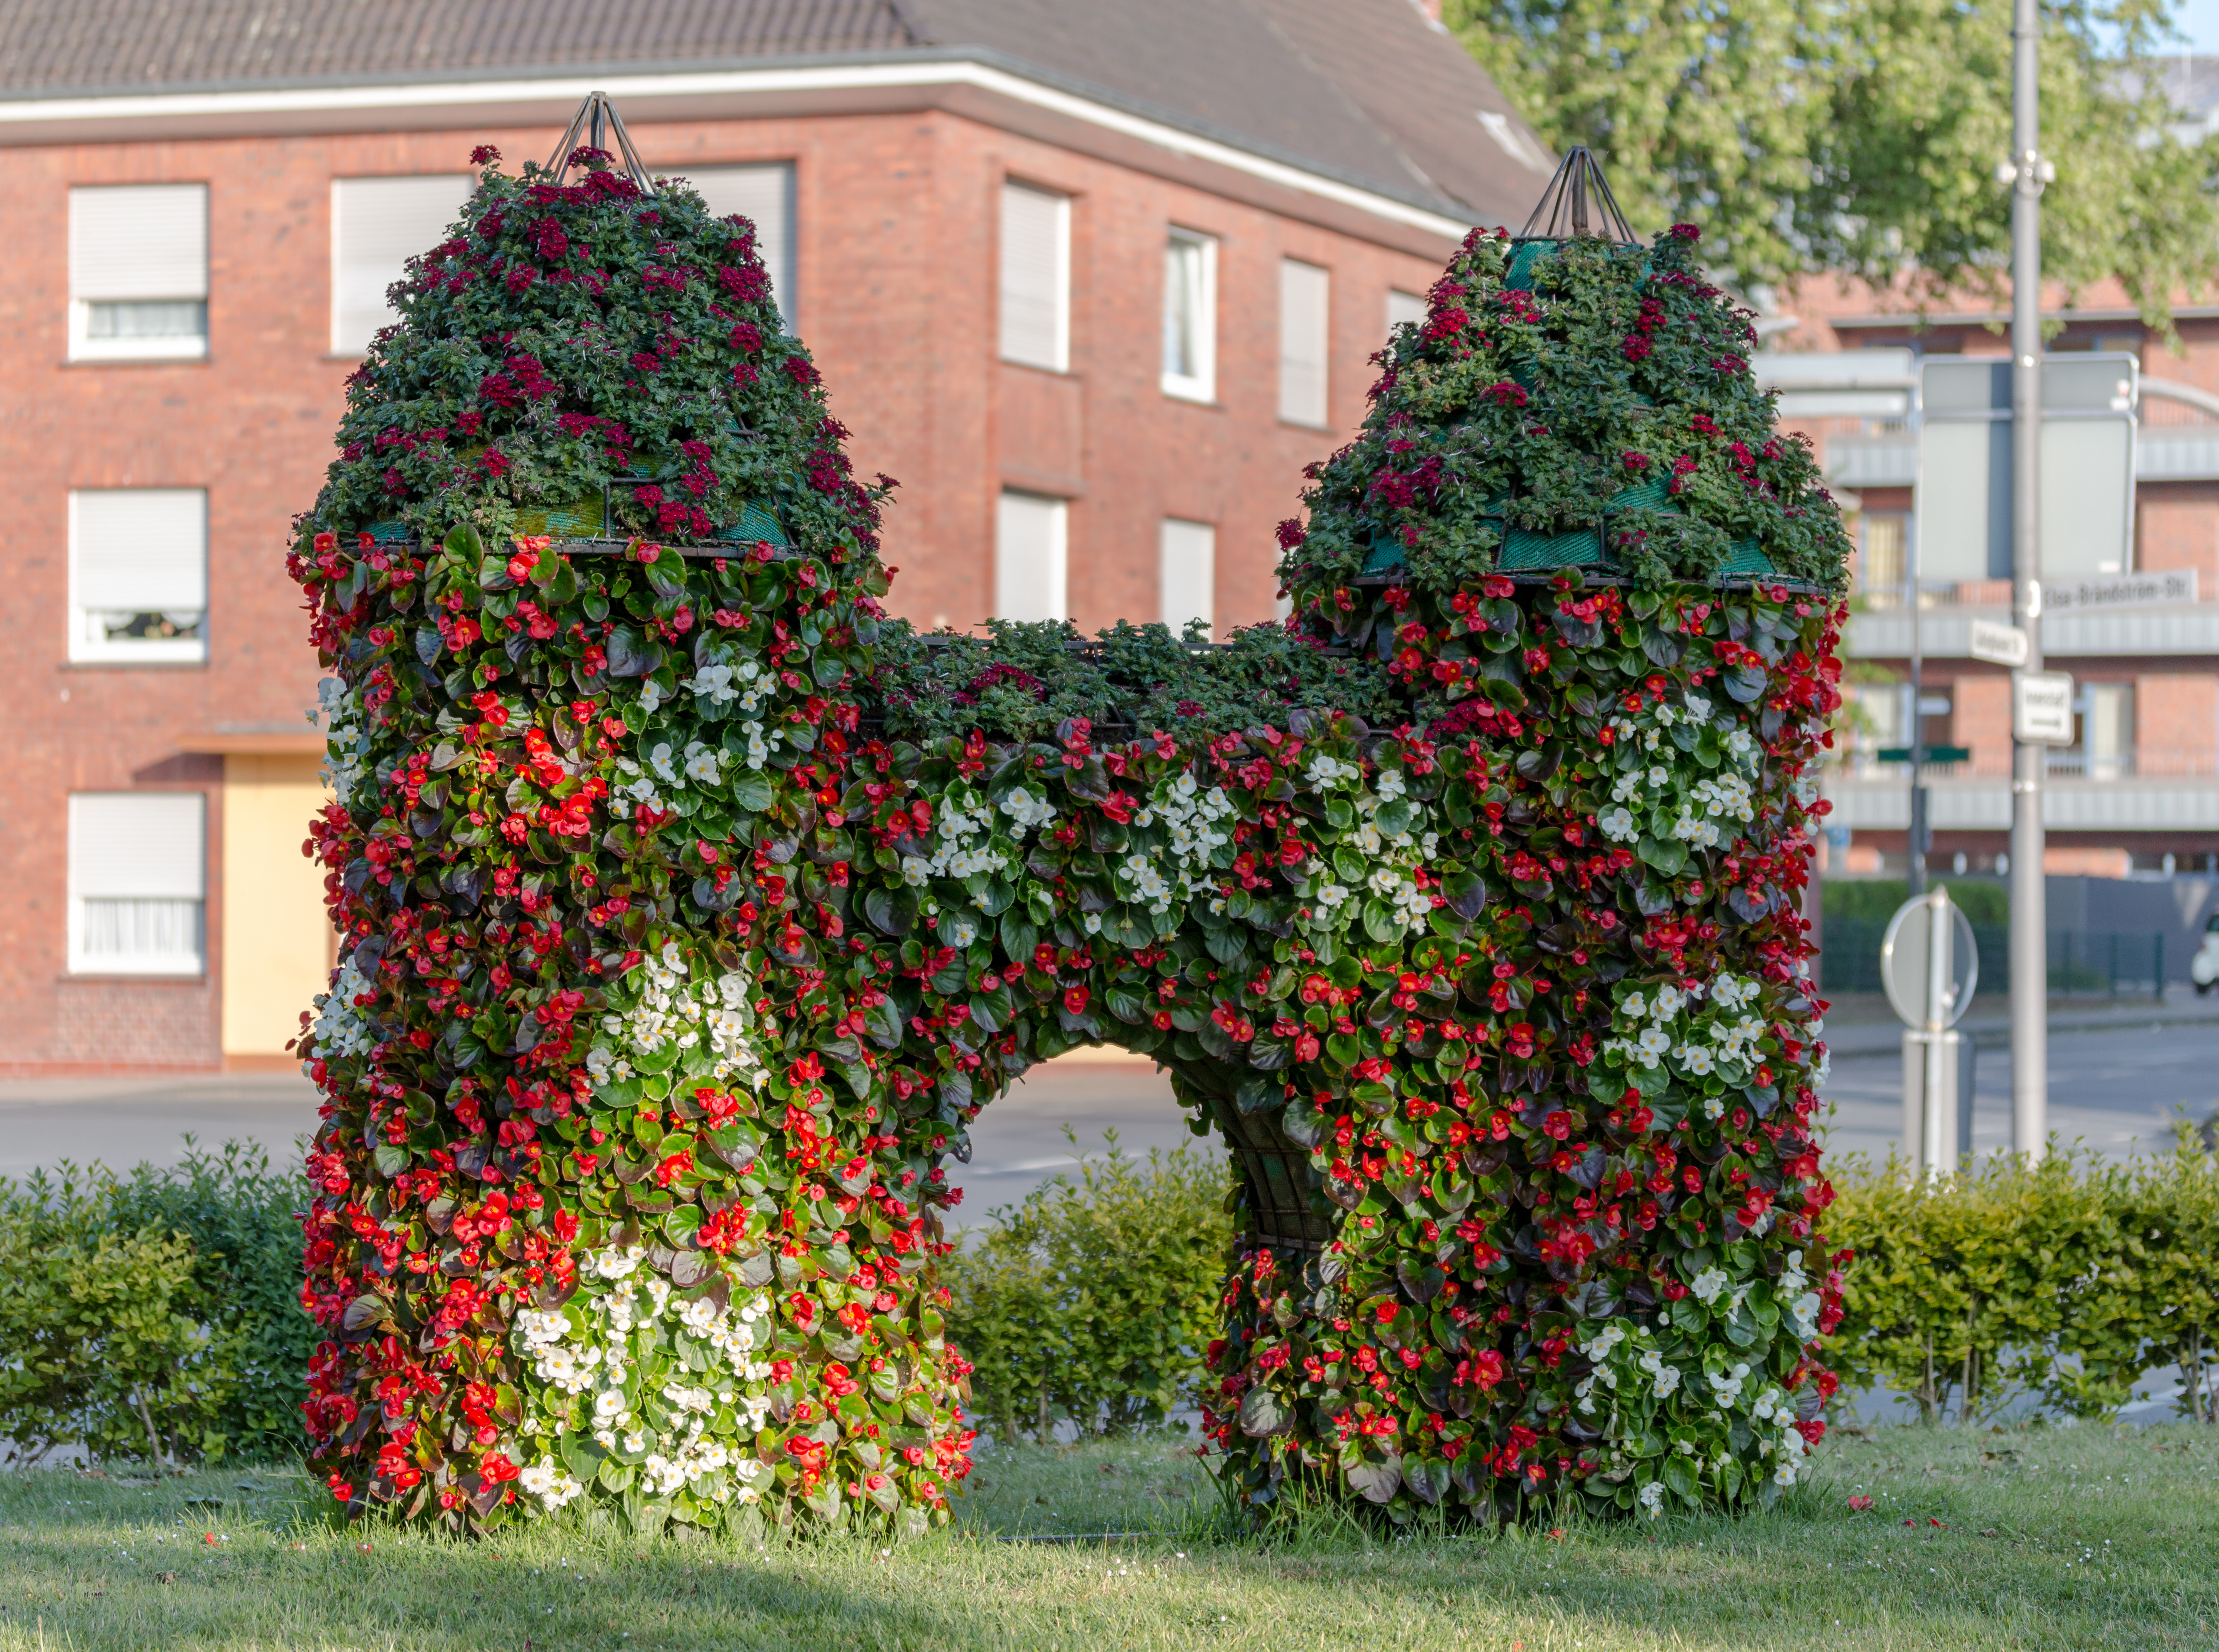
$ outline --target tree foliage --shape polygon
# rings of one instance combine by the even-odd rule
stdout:
[[[2000,295],[2007,285],[2011,189],[1995,176],[2011,152],[2011,8],[2008,0],[1742,0],[1732,5],[1616,0],[1448,0],[1447,21],[1553,143],[1589,145],[1607,158],[1613,189],[1639,230],[1687,218],[1705,225],[1706,253],[1745,288],[1831,269],[1905,288],[1923,305],[1955,289]],[[2219,276],[2219,208],[2214,205],[2214,152],[2167,134],[2168,107],[2154,76],[2141,71],[2169,31],[2160,0],[2048,0],[2043,9],[2042,150],[2057,166],[2043,202],[2045,273],[2073,289],[2116,276],[2154,326],[2168,323],[2170,296]]]

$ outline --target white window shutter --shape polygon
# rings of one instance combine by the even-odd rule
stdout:
[[[406,261],[443,243],[474,189],[475,179],[467,174],[336,179],[333,184],[333,351],[343,355],[364,354],[376,332],[397,318],[386,296],[388,289],[404,276]]]
[[[782,324],[791,332],[793,314],[794,168],[788,163],[702,168],[685,174],[685,179],[697,189],[714,216],[739,214],[755,225],[756,251],[768,273]]]
[[[1327,396],[1330,276],[1324,268],[1287,258],[1280,265],[1281,328],[1279,418],[1286,422],[1321,428],[1327,425]]]
[[[76,898],[156,898],[201,901],[205,894],[205,797],[194,791],[72,794],[69,799],[69,885]]]
[[[204,300],[208,295],[208,189],[204,183],[80,187],[70,190],[70,274],[71,299],[81,301]]]
[[[1009,183],[1003,191],[1000,264],[1000,355],[1004,360],[1056,371],[1066,370],[1068,360],[1069,197]]]
[[[994,617],[1019,622],[1067,619],[1067,504],[1064,500],[1007,490],[999,498],[997,530]]]
[[[206,495],[198,489],[112,489],[72,493],[72,600],[78,608],[130,612],[204,609],[207,600]]]
[[[1420,295],[1397,289],[1390,289],[1387,295],[1386,309],[1387,327],[1390,334],[1396,326],[1405,323],[1423,324],[1426,313],[1426,301]]]
[[[1197,618],[1215,627],[1215,526],[1209,524],[1166,518],[1159,525],[1159,584],[1161,619],[1176,637],[1190,621]]]

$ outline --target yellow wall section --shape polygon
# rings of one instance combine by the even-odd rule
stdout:
[[[314,756],[227,755],[223,806],[222,1047],[226,1056],[284,1059],[284,1045],[299,1034],[301,1014],[328,984],[331,934],[323,900],[323,870],[301,853],[311,818],[328,799]]]

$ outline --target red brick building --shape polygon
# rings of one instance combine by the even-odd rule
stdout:
[[[0,702],[10,716],[0,864],[13,897],[0,917],[0,1071],[275,1065],[326,963],[319,884],[298,848],[316,803],[315,668],[280,560],[287,521],[315,496],[349,374],[406,256],[436,242],[466,190],[472,145],[543,159],[588,89],[613,95],[648,164],[757,219],[786,310],[822,366],[860,468],[903,480],[887,534],[898,610],[926,624],[967,624],[991,614],[1252,624],[1274,613],[1272,525],[1295,510],[1301,469],[1358,425],[1371,353],[1471,223],[1521,222],[1551,160],[1486,77],[1413,0],[737,0],[727,5],[459,0],[339,5],[218,0],[34,0],[0,20],[1,442],[14,499],[0,597]]]

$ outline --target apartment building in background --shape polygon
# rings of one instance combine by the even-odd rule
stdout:
[[[1829,871],[1902,873],[1909,840],[1908,749],[1914,741],[1944,759],[1927,770],[1934,871],[1992,874],[2008,868],[2011,754],[2010,670],[1971,657],[1973,622],[2011,623],[2008,562],[1990,553],[1983,578],[1961,577],[1979,553],[1950,540],[1955,524],[1920,507],[1921,366],[1936,357],[2009,361],[2008,307],[1970,301],[1912,314],[1900,295],[1817,278],[1781,295],[1756,369],[1781,394],[1781,425],[1810,437],[1850,521],[1856,548],[1843,682],[1859,725],[1830,778]],[[2106,357],[2110,413],[2129,414],[2135,488],[2131,517],[2116,549],[2048,534],[2042,637],[2045,668],[2073,675],[2073,743],[2048,751],[2044,803],[2048,873],[2112,877],[2219,871],[2219,301],[2177,305],[2178,348],[2148,328],[2116,285],[2104,285],[2050,309],[2047,360],[2061,369]],[[2094,444],[2113,439],[2120,422],[2100,418],[2070,432],[2049,431],[2045,488],[2097,489],[2104,472]],[[1913,558],[1917,561],[1922,688],[1914,705],[1910,680]]]
[[[314,499],[351,372],[407,257],[438,242],[469,189],[473,145],[543,161],[589,89],[612,94],[650,166],[755,220],[782,308],[821,366],[859,469],[902,480],[886,535],[898,611],[929,626],[1011,618],[1207,620],[1220,630],[1274,616],[1274,524],[1296,509],[1302,469],[1352,432],[1389,324],[1409,317],[1469,225],[1522,222],[1552,161],[1485,75],[1413,0],[743,0],[709,9],[671,0],[433,0],[407,8],[33,0],[0,18],[0,407],[11,506],[0,592],[0,704],[8,712],[0,861],[13,897],[0,913],[0,1072],[277,1066],[331,957],[319,878],[301,847],[319,804],[314,662],[282,562],[289,519]]]

